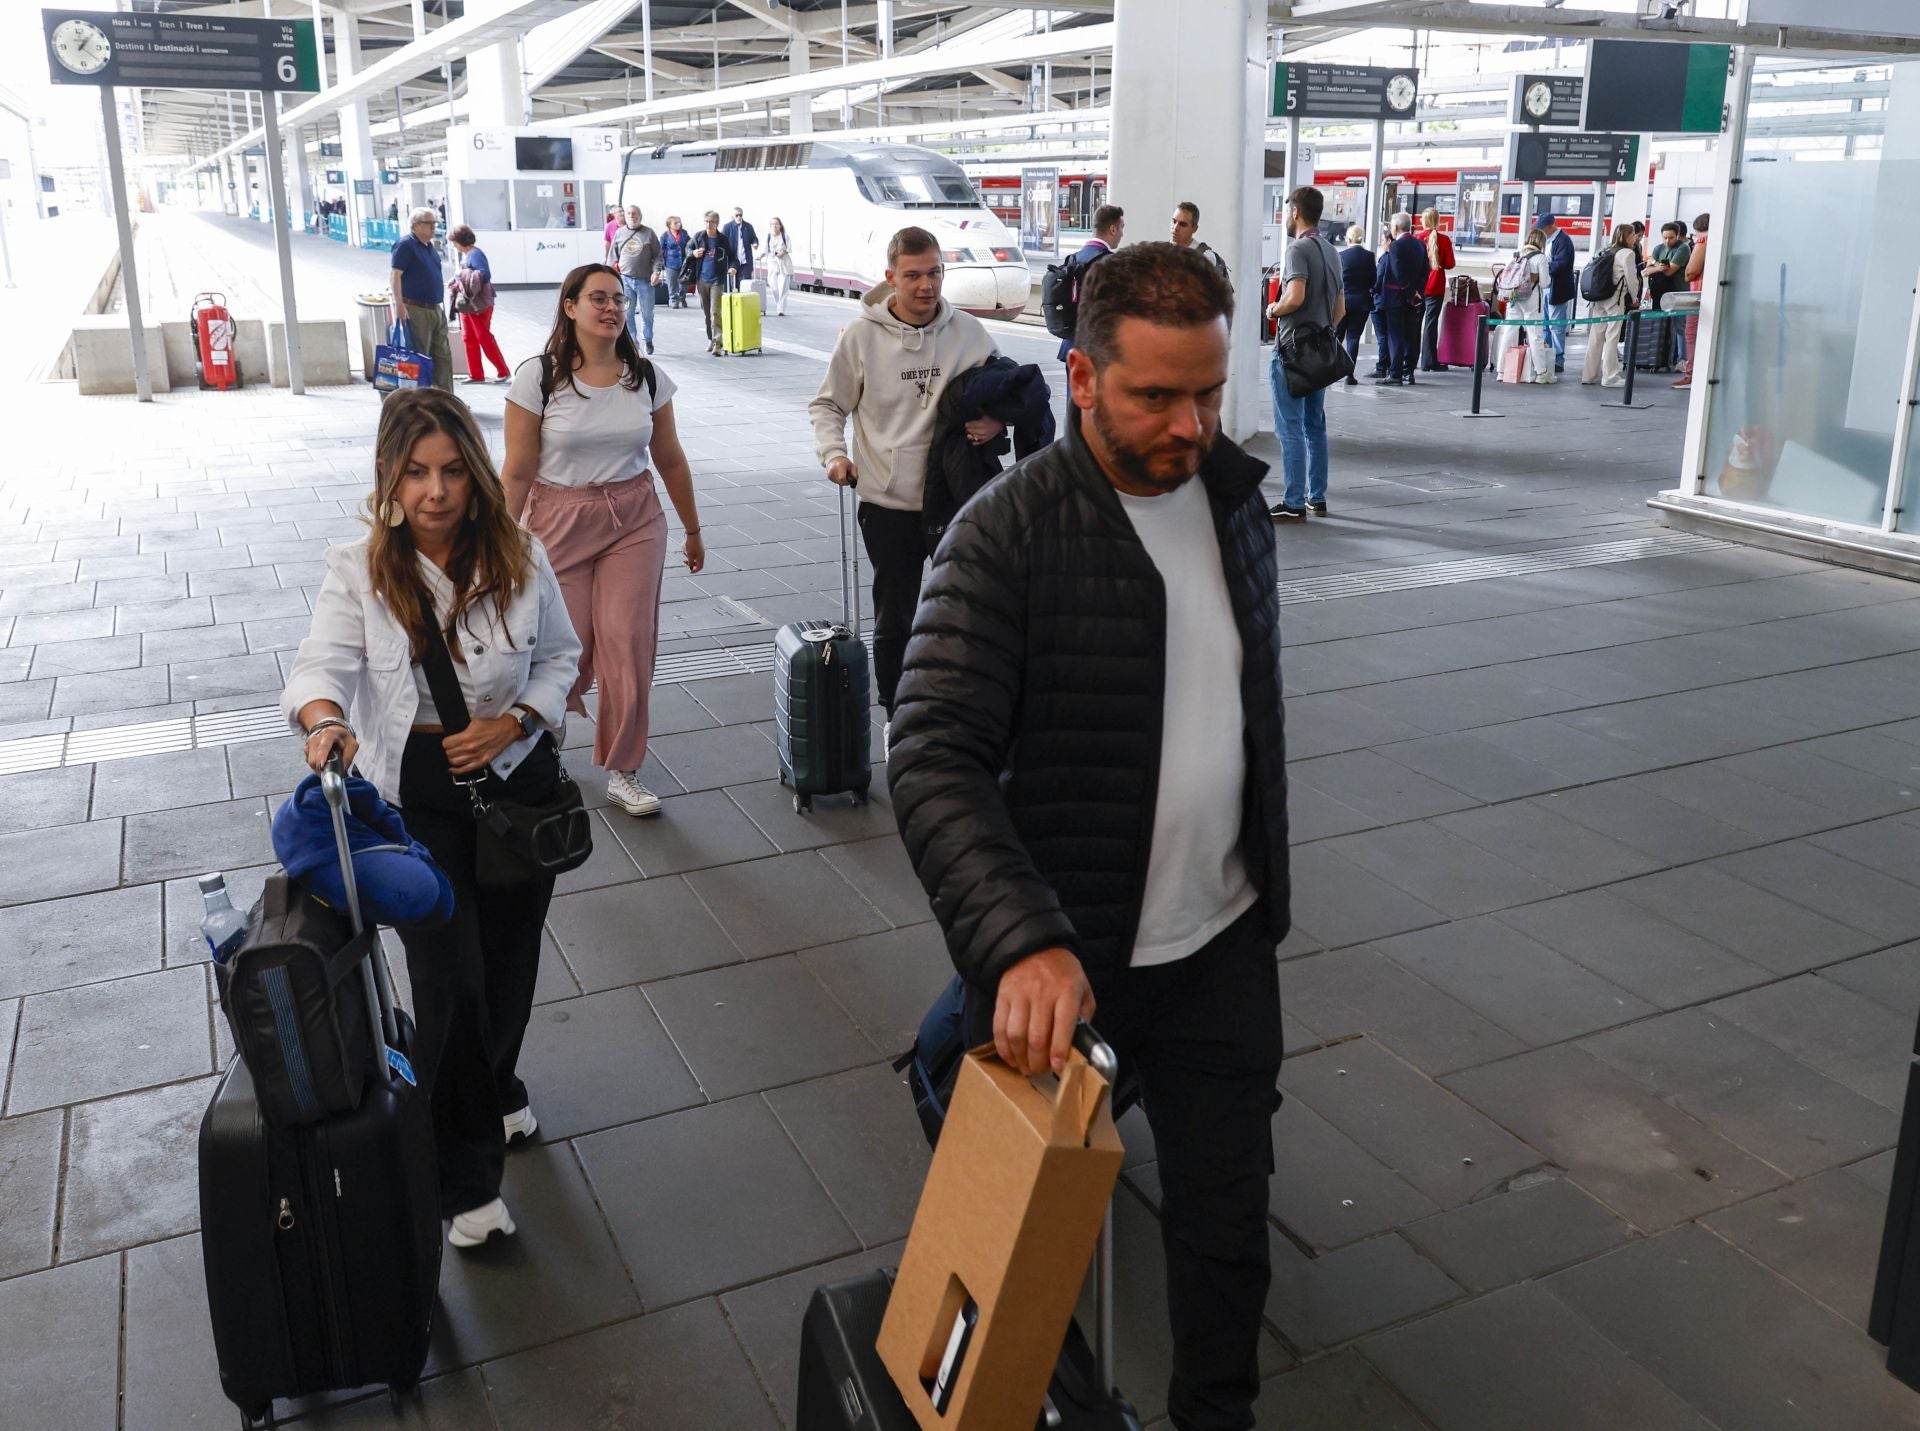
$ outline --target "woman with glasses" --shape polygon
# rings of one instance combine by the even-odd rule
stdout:
[[[504,483],[508,507],[544,545],[583,649],[568,709],[585,713],[584,693],[598,679],[594,761],[607,772],[607,800],[632,816],[658,815],[662,802],[638,778],[647,750],[649,709],[668,530],[652,475],[657,469],[685,529],[683,552],[688,571],[698,574],[706,559],[689,466],[677,434],[672,405],[675,384],[637,349],[625,321],[625,293],[617,270],[594,262],[571,270],[562,285],[554,326],[541,356],[521,364],[507,393]]]

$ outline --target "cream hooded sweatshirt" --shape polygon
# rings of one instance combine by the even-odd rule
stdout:
[[[858,319],[841,334],[819,393],[809,406],[819,461],[825,466],[835,457],[851,455],[858,475],[855,490],[860,499],[884,507],[912,511],[921,509],[926,463],[940,397],[947,381],[996,355],[995,343],[980,322],[942,299],[932,321],[920,329],[900,321],[887,307],[895,291],[884,281],[864,295]],[[849,455],[846,431],[848,416],[853,417],[853,448]]]

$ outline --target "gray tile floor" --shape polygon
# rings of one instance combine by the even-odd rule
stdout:
[[[1590,566],[1576,552],[1657,532],[1643,502],[1673,478],[1684,408],[1656,381],[1644,410],[1603,409],[1594,390],[1494,390],[1500,422],[1459,422],[1466,378],[1454,373],[1409,391],[1334,391],[1332,518],[1275,533],[1288,581],[1529,551],[1553,559],[1534,574],[1291,603],[1285,608],[1298,928],[1280,952],[1291,1056],[1283,1072],[1261,1425],[1327,1428],[1920,1427],[1920,1398],[1886,1377],[1862,1329],[1920,978],[1920,587],[1730,545]],[[31,410],[0,483],[0,771],[0,869],[0,1426],[85,1427],[224,1424],[203,1307],[193,1149],[199,1116],[230,1046],[212,1005],[191,875],[221,867],[244,899],[266,873],[268,812],[300,774],[288,741],[227,742],[209,718],[271,703],[331,540],[355,531],[376,408],[363,390],[85,400],[50,386],[7,395]],[[812,1284],[898,1256],[926,1159],[907,1097],[888,1068],[948,966],[881,799],[794,816],[773,776],[768,677],[751,673],[659,686],[648,780],[670,798],[658,822],[600,812],[596,856],[558,896],[523,1068],[542,1118],[541,1142],[511,1158],[507,1191],[524,1229],[511,1247],[448,1261],[428,1385],[408,1424],[466,1428],[790,1426],[799,1311]],[[834,496],[813,466],[802,411],[847,306],[802,297],[759,359],[701,357],[696,316],[662,312],[658,338],[700,488],[712,565],[667,579],[663,649],[682,654],[764,644],[774,624],[836,607]],[[1120,1208],[1122,1373],[1148,1417],[1164,1416],[1167,1356],[1152,1144],[1135,1118]],[[165,227],[175,267],[271,266],[264,229],[198,219]],[[383,259],[297,239],[303,301],[376,283]],[[547,294],[513,293],[495,326],[510,355],[533,351],[550,310]],[[316,1425],[390,1425],[383,1398],[281,1408]],[[465,389],[497,445],[502,390]],[[1052,364],[1042,335],[1005,329],[1013,356]],[[583,725],[570,759],[591,779]]]

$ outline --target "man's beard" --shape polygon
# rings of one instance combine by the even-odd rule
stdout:
[[[1126,445],[1097,404],[1091,410],[1090,415],[1107,457],[1122,477],[1137,486],[1152,488],[1163,493],[1175,491],[1194,476],[1219,436],[1217,427],[1198,443],[1186,443],[1144,451]],[[1171,457],[1177,454],[1192,454],[1187,469],[1175,477],[1162,476],[1151,470],[1154,457]]]

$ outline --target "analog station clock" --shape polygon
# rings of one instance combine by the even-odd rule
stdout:
[[[1550,85],[1545,81],[1535,81],[1526,88],[1522,103],[1526,114],[1535,119],[1544,119],[1552,109],[1553,95]]]
[[[84,19],[72,18],[62,22],[54,28],[50,38],[53,55],[57,62],[68,71],[77,75],[92,76],[104,69],[112,56],[112,47],[108,36],[98,25]]]
[[[1388,80],[1385,89],[1385,98],[1390,108],[1401,113],[1410,112],[1414,106],[1416,98],[1416,87],[1413,78],[1406,74],[1395,74]]]

